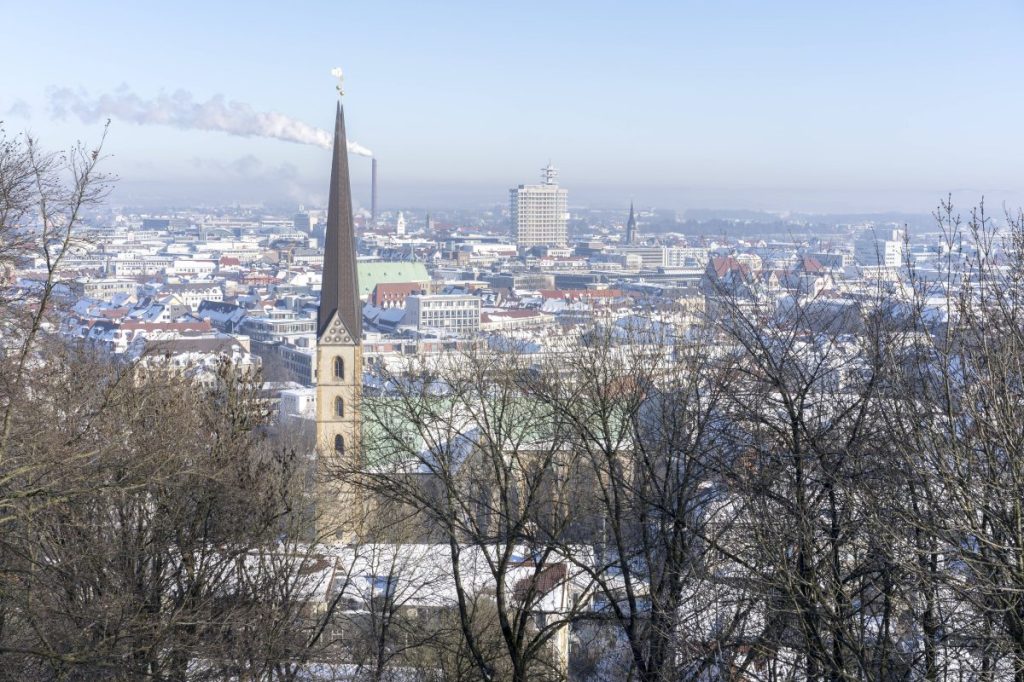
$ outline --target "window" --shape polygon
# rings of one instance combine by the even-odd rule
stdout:
[[[387,575],[385,576],[366,576],[372,587],[372,593],[374,597],[381,597],[386,600],[393,599],[398,580],[398,576],[394,575]]]
[[[344,455],[344,439],[342,435],[339,434],[335,436],[334,443],[334,448],[336,452],[339,456]]]
[[[335,412],[337,417],[344,417],[344,401],[342,397],[338,396],[335,399]]]
[[[340,379],[344,379],[344,361],[340,356],[336,356],[334,360],[334,373],[335,377]]]

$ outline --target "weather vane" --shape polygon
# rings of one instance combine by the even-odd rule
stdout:
[[[344,95],[343,86],[343,72],[340,67],[336,67],[331,70],[331,75],[337,79],[337,83],[336,88],[338,92],[339,97]]]

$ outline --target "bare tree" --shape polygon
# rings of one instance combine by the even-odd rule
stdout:
[[[563,430],[550,407],[525,390],[530,370],[521,354],[463,353],[443,359],[431,367],[411,368],[400,375],[383,372],[378,381],[387,390],[364,399],[364,441],[373,445],[356,471],[341,472],[356,479],[365,492],[420,523],[425,539],[441,543],[450,562],[459,635],[457,645],[482,679],[540,679],[564,677],[566,663],[553,651],[566,649],[567,627],[575,608],[556,596],[565,592],[571,577],[565,557],[558,552],[573,518],[563,490],[572,452],[566,449]],[[481,578],[490,586],[484,599],[480,591]],[[482,619],[495,618],[494,630]],[[552,601],[560,603],[556,610],[545,606]]]
[[[1020,416],[1023,398],[1020,360],[1024,351],[1024,285],[1024,216],[1008,214],[1005,227],[999,230],[979,205],[964,224],[948,200],[935,213],[947,244],[941,303],[925,306],[922,291],[916,321],[920,330],[907,371],[907,389],[900,404],[899,439],[906,468],[915,473],[912,503],[906,512],[922,542],[918,571],[929,587],[925,613],[928,680],[969,673],[980,679],[1024,679],[1024,602],[1020,597],[1024,582],[1024,537],[1022,520],[1024,437]],[[974,246],[973,257],[960,251],[964,243]]]
[[[98,170],[102,151],[79,146],[65,155],[46,154],[31,138],[3,139],[0,145],[0,248],[4,265],[42,263],[41,279],[18,283],[5,272],[0,359],[0,523],[0,669],[4,678],[57,679],[222,679],[227,676],[294,678],[301,664],[324,654],[323,633],[337,606],[318,593],[318,557],[304,512],[301,457],[267,439],[268,415],[260,395],[259,377],[226,365],[208,389],[178,374],[115,364],[66,342],[54,331],[62,261],[79,236],[83,213],[106,195],[106,179]]]
[[[555,358],[530,386],[535,397],[551,407],[566,429],[568,446],[576,452],[577,467],[571,483],[572,505],[577,511],[571,541],[564,550],[592,580],[599,606],[577,629],[603,628],[626,642],[628,664],[617,671],[606,646],[593,674],[601,680],[615,676],[644,680],[669,680],[684,676],[698,678],[727,663],[744,620],[742,601],[732,602],[733,591],[716,590],[711,542],[729,523],[716,470],[722,455],[716,443],[722,383],[715,361],[697,333],[685,341],[674,341],[663,333],[620,326],[589,334],[584,343]]]
[[[903,615],[897,583],[900,558],[868,531],[878,503],[891,498],[890,445],[882,414],[883,389],[891,382],[888,348],[907,335],[894,316],[892,298],[885,291],[839,304],[801,287],[782,296],[762,293],[752,281],[746,290],[717,291],[721,343],[730,349],[729,428],[724,432],[732,458],[730,470],[723,470],[729,492],[743,512],[730,538],[718,546],[740,566],[748,587],[757,597],[761,633],[753,639],[742,669],[749,671],[772,660],[803,679],[887,679],[907,673],[908,665],[896,623]]]
[[[108,192],[107,177],[98,171],[105,133],[98,146],[90,149],[80,143],[65,153],[48,153],[42,150],[34,138],[26,136],[23,140],[0,138],[0,221],[0,260],[22,259],[29,254],[41,256],[44,268],[43,276],[21,301],[8,301],[5,306],[4,353],[0,383],[3,401],[0,425],[0,459],[6,455],[15,413],[26,386],[26,372],[36,350],[36,345],[53,301],[55,289],[59,283],[60,264],[77,234],[85,210],[101,201]]]

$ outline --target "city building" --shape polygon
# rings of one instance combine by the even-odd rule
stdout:
[[[638,260],[639,264],[642,268],[651,269],[662,267],[666,265],[666,248],[659,246],[648,246],[626,245],[614,250],[618,253],[627,256],[635,256]]]
[[[286,389],[280,392],[279,407],[279,413],[282,417],[312,420],[315,419],[316,392],[314,388],[303,387]]]
[[[312,233],[312,228],[315,222],[311,220],[311,217],[308,212],[300,211],[293,216],[292,222],[292,226],[294,230],[307,234]]]
[[[301,338],[292,343],[283,343],[275,346],[276,357],[289,380],[307,387],[314,386],[316,382],[314,371],[315,349],[311,344],[307,344],[305,338]]]
[[[236,304],[205,300],[200,303],[196,316],[209,322],[214,328],[226,333],[233,333],[247,314],[246,309]]]
[[[405,300],[405,314],[400,325],[415,328],[418,333],[446,333],[460,335],[474,334],[480,330],[481,314],[481,299],[474,295],[408,295]]]
[[[902,267],[905,255],[905,242],[903,230],[895,228],[880,230],[870,227],[863,231],[854,244],[854,258],[859,265],[870,268],[882,268],[889,269]]]
[[[426,290],[430,287],[431,277],[423,263],[414,262],[360,261],[357,265],[358,298],[368,300],[377,285],[383,283],[414,283],[419,284],[421,289]]]
[[[567,244],[567,191],[557,185],[557,170],[550,164],[542,170],[542,184],[532,185],[521,185],[510,190],[510,212],[515,241],[520,248],[527,248],[538,245],[559,244]]]
[[[95,279],[85,277],[75,279],[70,286],[71,292],[79,298],[106,300],[117,294],[124,294],[128,295],[135,294],[138,288],[138,283],[132,280],[116,278]]]
[[[378,283],[374,289],[370,297],[369,303],[373,306],[379,308],[390,308],[403,307],[408,296],[415,294],[423,293],[424,287],[422,283]]]
[[[217,333],[205,333],[193,334],[173,333],[165,336],[157,335],[138,336],[126,349],[126,353],[135,360],[136,371],[142,373],[156,371],[170,372],[187,378],[208,388],[218,385],[223,364],[227,361],[237,374],[244,375],[256,371],[260,365],[259,359],[251,354],[241,340],[228,335]]]
[[[698,268],[702,271],[707,265],[709,258],[709,249],[701,247],[670,247],[665,250],[665,263],[666,267],[677,268],[689,267]]]
[[[264,316],[249,315],[243,318],[237,328],[238,333],[248,336],[252,341],[254,350],[257,354],[262,355],[273,351],[274,346],[284,343],[296,343],[298,339],[310,335],[316,331],[316,320],[300,317],[294,311],[276,309],[268,311]]]
[[[204,282],[202,283],[172,284],[163,285],[160,294],[172,294],[193,311],[198,310],[203,301],[223,302],[223,290],[218,282]]]

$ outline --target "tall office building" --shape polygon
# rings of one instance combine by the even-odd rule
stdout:
[[[542,183],[535,185],[521,185],[510,190],[510,211],[515,240],[520,247],[530,247],[538,245],[567,244],[567,190],[560,188],[557,183],[557,170],[550,164],[542,170]]]
[[[300,207],[299,212],[294,215],[292,223],[294,230],[308,234],[310,234],[313,223],[309,214]]]
[[[317,324],[316,377],[316,429],[321,484],[318,491],[318,523],[326,534],[346,535],[354,531],[345,524],[359,515],[354,513],[359,498],[337,484],[339,468],[358,463],[360,440],[360,407],[362,372],[361,339],[362,308],[359,296],[355,238],[343,107],[339,101],[337,110],[326,229],[322,285]]]
[[[873,227],[867,227],[862,232],[854,243],[854,255],[858,264],[864,267],[877,268],[897,269],[904,265],[904,260],[906,255],[904,234],[903,230],[891,227],[877,230]]]

